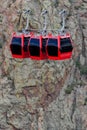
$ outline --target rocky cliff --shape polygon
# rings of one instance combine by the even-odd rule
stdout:
[[[86,37],[87,31],[87,1],[85,0],[25,0],[2,0],[0,3],[0,130],[87,130],[87,49],[87,35]],[[19,60],[21,59],[13,59],[10,53],[9,45],[11,40],[12,32],[19,31],[26,26],[26,16],[23,12],[24,10],[29,9],[31,10],[29,29],[35,29],[41,30],[43,26],[43,19],[41,15],[42,10],[47,9],[48,11],[48,20],[47,18],[48,25],[48,29],[59,29],[61,26],[61,22],[59,12],[63,8],[67,10],[66,27],[66,31],[70,32],[74,45],[73,57],[69,60],[61,61],[49,61],[51,60],[38,61],[27,59]],[[36,30],[35,33],[39,33]],[[55,30],[53,33],[57,33]]]

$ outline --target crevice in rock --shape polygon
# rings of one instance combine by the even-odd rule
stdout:
[[[15,1],[17,0],[12,0],[13,3],[17,2]]]
[[[76,107],[76,90],[74,90],[74,95],[73,100],[71,113],[71,118],[70,116],[72,122],[73,117]]]
[[[6,123],[10,126],[12,126],[13,130],[22,130],[17,128],[12,124],[13,123],[8,122],[7,111],[6,114]]]
[[[81,34],[82,46],[82,54],[84,58],[85,56],[85,64],[87,64],[86,55],[86,51],[85,38],[83,31],[83,29],[80,18],[79,14],[78,13],[77,17],[79,29]]]
[[[87,1],[85,0],[81,0],[85,3],[87,3]]]
[[[77,115],[77,117],[75,119],[75,126],[76,124],[75,129],[76,130],[82,130],[82,119],[81,115]]]

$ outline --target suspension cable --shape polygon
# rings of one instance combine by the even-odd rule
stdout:
[[[40,14],[43,16],[44,20],[44,24],[42,25],[44,25],[42,33],[42,35],[46,35],[47,29],[47,15],[48,11],[46,10],[45,10]]]
[[[32,10],[27,10],[23,13],[26,14],[27,14],[27,20],[25,30],[24,28],[23,33],[28,33],[29,23],[29,18],[31,11]]]
[[[65,31],[65,23],[66,17],[65,19],[66,14],[66,10],[64,8],[63,10],[59,12],[59,14],[61,17],[62,26],[60,30],[57,31],[60,32],[61,35],[63,35]]]

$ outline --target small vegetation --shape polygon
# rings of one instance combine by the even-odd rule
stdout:
[[[77,83],[77,85],[84,86],[85,85],[83,81],[81,79],[80,82]]]
[[[86,26],[84,25],[81,26],[83,27],[81,28],[86,29]]]
[[[2,23],[3,19],[2,15],[0,13],[0,23]]]
[[[79,61],[76,61],[76,67],[78,67],[80,71],[81,75],[87,75],[87,66],[85,65],[81,65]]]
[[[79,60],[77,59],[75,63],[76,63],[76,68],[77,66],[80,70],[80,65],[81,67]]]
[[[3,62],[0,62],[0,67],[2,63]]]
[[[80,71],[82,75],[87,75],[87,66],[81,66]]]
[[[72,90],[74,90],[74,88],[76,84],[74,83],[70,84],[72,85],[68,85],[68,86],[65,90],[66,95],[67,94],[71,94]]]
[[[84,103],[84,105],[87,105],[87,98],[86,96]]]
[[[75,6],[75,9],[78,10],[79,10],[80,6]]]
[[[0,44],[0,48],[2,48],[2,44]]]

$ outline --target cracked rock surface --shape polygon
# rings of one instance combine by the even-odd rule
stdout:
[[[0,3],[0,130],[87,130],[87,67],[86,69],[87,63],[87,8],[87,4],[86,0],[43,0],[2,0]],[[9,45],[11,40],[12,32],[17,31],[21,31],[26,25],[26,16],[23,11],[27,9],[31,9],[31,14],[29,18],[30,19],[29,28],[30,30],[35,29],[35,33],[38,33],[37,29],[40,30],[43,28],[43,16],[42,18],[41,13],[44,9],[48,9],[47,28],[50,29],[57,29],[61,28],[61,20],[58,12],[64,8],[67,10],[66,27],[66,31],[70,33],[72,37],[74,49],[72,58],[68,60],[62,61],[50,61],[52,60],[37,61],[29,59],[13,59],[10,52]],[[53,30],[54,36],[57,32]]]

